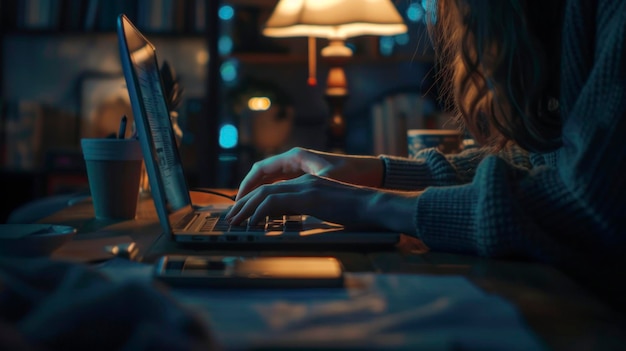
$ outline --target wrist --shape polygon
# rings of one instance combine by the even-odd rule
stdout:
[[[374,214],[371,218],[375,218],[376,225],[389,230],[410,235],[414,235],[416,230],[415,226],[415,222],[417,203],[418,198],[421,192],[380,191],[379,191],[374,194],[367,213]]]
[[[309,174],[325,177],[338,181],[354,185],[376,188],[380,188],[382,184],[382,177],[384,166],[383,161],[377,157],[371,156],[349,155],[331,153],[301,148],[296,148],[298,162],[302,171]]]
[[[381,188],[383,181],[384,165],[382,160],[377,157],[369,156],[349,156],[344,162],[343,167],[347,169],[346,175],[350,178],[345,181],[358,185],[374,188]]]

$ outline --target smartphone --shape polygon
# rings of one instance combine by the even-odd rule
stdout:
[[[187,287],[234,288],[258,288],[262,289],[283,288],[335,288],[344,286],[344,279],[343,268],[339,260],[333,257],[249,257],[227,256],[180,256],[168,255],[160,258],[155,265],[154,277],[158,280],[172,286]]]

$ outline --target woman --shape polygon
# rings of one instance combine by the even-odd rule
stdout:
[[[288,212],[298,212],[349,225],[375,226],[414,235],[432,249],[488,256],[514,256],[561,264],[574,261],[579,254],[590,255],[598,260],[621,257],[626,241],[626,180],[626,0],[547,0],[540,3],[527,0],[438,0],[437,22],[431,28],[446,93],[465,126],[484,147],[447,157],[434,150],[425,150],[417,161],[387,156],[371,157],[336,155],[298,148],[256,163],[241,184],[237,201],[227,217],[236,224],[247,218],[256,221],[266,215]]]

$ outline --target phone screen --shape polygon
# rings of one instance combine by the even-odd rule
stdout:
[[[165,256],[158,261],[155,270],[155,277],[171,285],[182,286],[274,288],[279,287],[338,287],[343,286],[343,268],[340,262],[334,257],[246,257],[224,256]]]
[[[332,278],[342,275],[342,269],[340,264],[335,258],[329,257],[270,257],[268,258],[254,258],[237,261],[234,266],[234,274],[241,276],[265,276],[289,278],[289,277],[304,278]]]

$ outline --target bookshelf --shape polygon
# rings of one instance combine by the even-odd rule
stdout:
[[[119,13],[125,13],[143,32],[153,34],[178,35],[205,35],[207,24],[205,15],[208,7],[208,0],[21,0],[3,0],[2,29],[5,33],[27,33],[60,34],[106,32],[113,32],[115,28],[115,19]]]
[[[11,113],[15,114],[13,105],[20,105],[19,91],[6,80],[15,81],[16,75],[4,65],[21,61],[14,56],[7,56],[9,50],[22,40],[38,43],[54,42],[57,47],[69,48],[76,42],[98,42],[94,46],[104,47],[111,51],[109,61],[114,63],[117,49],[115,35],[116,18],[119,13],[126,13],[145,35],[153,41],[185,42],[188,47],[194,43],[200,43],[210,51],[209,57],[215,57],[219,27],[216,23],[220,0],[1,0],[0,5],[0,191],[3,195],[0,204],[0,223],[11,208],[27,201],[52,194],[50,188],[60,183],[69,189],[72,183],[64,184],[64,180],[82,182],[76,176],[84,173],[80,166],[73,165],[71,170],[49,170],[50,164],[56,164],[40,154],[38,165],[24,168],[7,165],[7,117],[10,104]],[[218,133],[216,119],[202,119],[195,137],[194,152],[204,155],[198,162],[197,169],[192,172],[197,182],[191,185],[204,186],[215,186],[215,175],[210,172],[200,172],[204,168],[215,169],[217,162],[217,137],[207,137]],[[196,81],[201,81],[202,90],[196,87],[197,95],[192,97],[200,104],[198,115],[215,115],[216,107],[220,98],[219,65],[219,60],[207,60]],[[75,109],[74,101],[81,97],[67,95],[80,93],[71,88],[80,78],[70,77],[64,87],[67,92],[55,101],[44,100],[40,103],[46,108],[56,103],[70,105],[70,110]],[[21,60],[26,65],[47,60],[40,52],[32,52],[41,58]],[[16,177],[21,178],[20,187],[25,188],[19,192],[12,190]],[[24,76],[24,80],[37,82],[36,72],[34,77]],[[41,153],[54,154],[56,150],[43,149]],[[74,118],[79,119],[80,109],[76,109]],[[26,98],[36,102],[38,97]],[[51,128],[63,129],[64,125]],[[7,49],[8,42],[13,44]],[[19,72],[27,70],[22,67]]]

